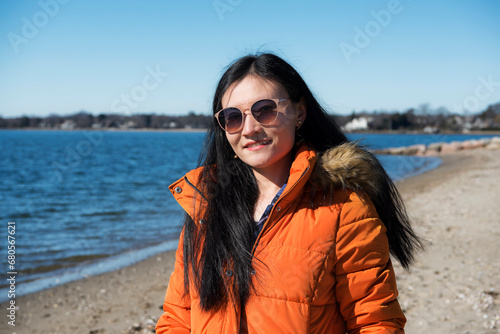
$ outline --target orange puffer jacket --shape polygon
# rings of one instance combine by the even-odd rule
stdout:
[[[405,318],[397,300],[398,295],[394,273],[390,260],[386,230],[372,203],[364,192],[357,193],[347,189],[362,184],[370,184],[371,180],[358,180],[373,176],[369,154],[352,144],[344,144],[326,152],[316,165],[316,153],[304,145],[298,149],[285,190],[273,208],[254,246],[255,256],[253,282],[256,291],[252,291],[244,310],[230,302],[224,311],[216,313],[203,312],[200,308],[198,295],[193,287],[187,295],[183,296],[183,270],[182,237],[176,255],[176,263],[167,290],[163,308],[164,312],[157,324],[156,333],[344,333],[404,333]],[[194,189],[200,170],[196,169],[169,187],[178,202],[188,213],[192,215],[196,189]],[[327,184],[335,189],[332,198],[326,198],[314,189]],[[312,208],[310,202],[311,196],[323,203]]]

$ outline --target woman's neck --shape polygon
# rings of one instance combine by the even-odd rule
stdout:
[[[254,216],[254,220],[258,222],[265,210],[281,187],[287,182],[291,165],[291,160],[290,163],[285,164],[279,168],[270,168],[265,170],[259,169],[255,169],[253,170],[257,183],[259,191],[259,195],[255,207]]]

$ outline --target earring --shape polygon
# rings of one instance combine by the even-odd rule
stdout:
[[[302,121],[300,120],[298,120],[297,125],[297,129],[300,128],[300,127],[302,123]]]
[[[235,159],[239,158],[238,157],[235,153],[234,158]]]

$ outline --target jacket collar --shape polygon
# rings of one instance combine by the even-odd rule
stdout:
[[[330,189],[340,188],[366,192],[370,197],[377,196],[381,186],[385,172],[375,156],[355,143],[344,143],[330,149],[318,157],[315,151],[306,144],[300,144],[297,148],[294,161],[291,166],[289,179],[280,201],[282,206],[286,206],[301,194],[308,181],[310,181],[314,189]],[[189,172],[183,177],[168,187],[183,209],[192,216],[194,204],[199,213],[206,201],[200,201],[203,196],[197,186],[203,166]],[[191,217],[196,221],[196,217]]]
[[[306,144],[300,144],[297,148],[294,160],[290,169],[290,174],[288,179],[286,188],[284,190],[280,200],[281,206],[286,206],[301,194],[314,169],[317,157],[316,152],[311,147]]]
[[[316,154],[314,150],[305,144],[301,144],[297,148],[294,161],[290,169],[290,174],[288,179],[286,188],[284,189],[281,202],[285,205],[292,201],[295,197],[301,193],[311,174],[316,160]],[[181,206],[196,222],[200,220],[193,216],[193,209],[196,205],[196,212],[200,212],[200,206],[202,207],[207,202],[202,200],[204,197],[200,191],[198,185],[200,175],[204,167],[200,167],[189,172],[182,178],[171,184],[168,188],[174,197]]]

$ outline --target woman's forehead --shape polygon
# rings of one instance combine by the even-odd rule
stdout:
[[[283,86],[270,80],[253,75],[249,75],[240,80],[231,84],[222,97],[222,103],[223,107],[232,106],[253,102],[262,98],[284,98],[286,94],[286,91]]]

